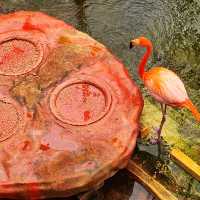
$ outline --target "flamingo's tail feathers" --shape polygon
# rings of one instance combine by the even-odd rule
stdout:
[[[199,123],[200,121],[200,114],[197,109],[190,100],[187,100],[184,104],[185,107],[191,111],[193,115]]]

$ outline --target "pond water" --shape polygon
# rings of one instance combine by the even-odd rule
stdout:
[[[167,121],[163,131],[165,141],[161,147],[161,154],[158,154],[157,147],[149,144],[149,139],[153,136],[160,121],[161,115],[158,104],[149,96],[138,77],[136,67],[139,60],[144,51],[140,49],[129,50],[129,43],[132,38],[142,35],[147,37],[153,41],[154,51],[152,56],[148,63],[148,68],[154,65],[162,65],[176,72],[182,79],[185,85],[189,95],[196,106],[200,109],[200,59],[199,55],[200,47],[200,0],[94,0],[0,0],[0,9],[1,13],[5,13],[18,10],[30,10],[41,11],[65,21],[71,24],[80,30],[87,33],[94,38],[108,47],[113,53],[119,57],[129,70],[133,78],[142,90],[145,101],[145,105],[141,122],[143,127],[146,128],[146,136],[138,142],[138,151],[135,157],[144,167],[147,171],[155,176],[181,199],[200,199],[200,184],[169,160],[168,155],[168,149],[175,145],[200,164],[199,154],[200,156],[200,125],[196,123],[191,114],[185,110],[169,109]],[[160,170],[163,166],[167,166],[164,171]]]

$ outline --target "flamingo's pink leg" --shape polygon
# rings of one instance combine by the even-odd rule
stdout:
[[[167,106],[165,103],[164,107],[162,103],[161,105],[162,115],[162,119],[160,125],[160,126],[157,132],[158,136],[157,142],[160,143],[161,141],[161,134],[163,126],[166,120],[166,114]]]

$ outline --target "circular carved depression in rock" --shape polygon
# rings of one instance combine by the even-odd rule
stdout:
[[[0,141],[6,140],[7,139],[19,130],[23,123],[23,112],[22,110],[14,101],[3,98],[1,99],[0,100]]]
[[[31,39],[31,33],[28,38],[21,36],[16,36],[16,35],[12,37],[1,36],[0,41],[0,74],[3,75],[20,75],[25,74],[31,71],[37,67],[40,63],[42,60],[43,54],[43,50],[40,44],[35,41]]]
[[[85,125],[96,122],[102,118],[108,112],[111,102],[111,95],[107,89],[106,84],[98,81],[92,81],[84,80],[78,81],[74,81],[66,82],[57,87],[53,92],[50,99],[50,106],[51,110],[57,119],[65,123],[68,123],[74,125]]]

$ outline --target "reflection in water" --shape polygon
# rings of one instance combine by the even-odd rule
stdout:
[[[93,199],[90,200],[156,200],[158,199],[153,199],[153,196],[148,192],[139,184],[132,179],[126,172],[127,171],[121,171],[117,173],[113,178],[106,181],[103,188],[101,188]]]
[[[85,6],[86,8],[85,2],[87,1],[83,0],[74,0],[74,1],[79,9],[77,13],[76,12],[76,16],[78,21],[79,26],[78,28],[84,32],[90,33],[89,32],[87,22],[85,11]]]
[[[130,197],[129,200],[156,200],[156,198],[155,198],[149,193],[139,184],[136,182],[135,182],[133,190],[133,192]]]
[[[0,12],[5,13],[16,10],[36,10],[45,12],[75,26],[82,31],[86,32],[112,50],[126,65],[129,69],[133,77],[142,88],[141,82],[138,78],[136,67],[143,52],[140,48],[136,51],[130,51],[128,47],[130,40],[134,37],[144,35],[153,41],[154,47],[154,51],[152,57],[149,61],[149,68],[153,65],[162,65],[175,71],[181,77],[194,104],[198,106],[200,111],[200,59],[199,55],[200,47],[200,2],[193,0],[125,0],[99,0],[97,1],[91,0],[0,0]],[[169,147],[163,144],[159,149],[148,144],[139,146],[141,151],[140,158],[153,176],[156,172],[158,178],[162,179],[169,186],[168,188],[179,194],[180,199],[184,197],[194,199],[200,199],[200,184],[196,181],[190,180],[192,178],[171,162],[166,153]],[[200,163],[199,154],[200,156],[200,139],[199,141],[200,126],[194,122],[191,114],[184,110],[180,111],[173,109],[169,111],[169,116],[176,124],[169,127],[172,133],[171,143],[178,141],[182,143],[178,146],[199,163]],[[180,132],[182,140],[175,138],[176,132]],[[151,106],[154,101],[148,97],[144,90],[144,96],[151,102]],[[150,112],[151,117],[153,118],[154,112]],[[158,159],[158,149],[161,153]],[[170,187],[173,183],[177,187]],[[167,121],[170,121],[168,117]],[[131,195],[129,190],[129,196]]]

